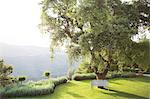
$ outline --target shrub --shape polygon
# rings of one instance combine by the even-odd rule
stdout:
[[[58,77],[60,78],[56,78],[52,80],[55,86],[62,84],[67,82],[67,77]]]
[[[15,77],[12,78],[12,83],[15,84],[17,83],[17,85],[19,81],[17,81],[19,80]]]
[[[50,78],[50,72],[46,71],[45,73],[44,71],[44,76],[48,78]]]
[[[112,72],[110,74],[109,72],[106,78],[108,79],[115,78],[125,78],[136,77],[138,76],[134,73],[130,72],[125,72],[119,73],[121,72],[114,72],[116,73]],[[109,75],[109,76],[108,77],[108,75]]]
[[[10,76],[13,71],[13,67],[7,64],[6,65],[3,59],[1,59],[0,62],[0,86],[4,86],[3,87],[10,85],[12,82],[11,76]]]
[[[126,74],[122,74],[121,77],[124,78],[129,78],[135,77],[139,76],[134,73],[128,73]]]
[[[134,73],[124,72],[123,73],[119,72],[109,72],[106,77],[106,79],[119,78],[123,77],[122,78],[136,77],[138,76]],[[93,73],[88,73],[86,74],[74,74],[72,79],[75,80],[79,81],[82,80],[96,79],[96,75]]]
[[[18,79],[18,81],[22,83],[22,82],[26,80],[26,77],[24,76],[19,76]]]
[[[117,78],[121,77],[121,74],[112,74],[111,77],[107,77],[110,78]]]
[[[13,97],[28,96],[34,96],[47,94],[55,92],[54,91],[54,85],[51,81],[47,80],[40,80],[42,81],[35,82],[31,82],[24,84],[20,86],[16,85],[18,86],[15,86],[4,92],[2,96],[5,97]]]
[[[50,80],[51,79],[45,80],[41,80],[36,82],[30,81],[26,83],[21,85],[17,85],[12,87],[6,88],[8,89],[7,91],[5,87],[4,89],[0,89],[0,96],[3,97],[16,97],[29,96],[33,96],[42,95],[51,94],[53,93],[56,86],[67,82],[67,78],[65,77],[59,77],[61,78],[57,78]]]
[[[5,91],[5,88],[4,87],[0,87],[0,99],[1,99],[1,98],[3,95]]]
[[[96,75],[93,73],[88,73],[86,74],[74,74],[72,79],[74,80],[78,80],[78,81],[82,80],[95,79],[96,79]]]

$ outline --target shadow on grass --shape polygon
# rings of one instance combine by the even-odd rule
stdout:
[[[150,83],[150,77],[144,77],[138,76],[140,77],[136,77],[126,78],[121,78],[118,80],[126,80],[134,82],[136,82],[134,81],[139,82]],[[117,80],[118,78],[114,79],[112,80]]]
[[[85,99],[83,98],[85,97],[78,94],[71,92],[67,92],[67,94],[71,95],[75,98]]]
[[[129,93],[116,90],[108,89],[105,88],[104,90],[108,90],[112,92],[116,92],[115,93],[111,93],[103,92],[101,93],[113,96],[117,96],[122,97],[136,99],[148,99],[145,97],[141,96]]]
[[[126,78],[126,80],[132,81],[136,82],[134,81],[139,82],[150,83],[150,77],[137,77],[130,79],[131,78]]]

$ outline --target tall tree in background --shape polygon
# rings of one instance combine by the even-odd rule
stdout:
[[[137,12],[136,13],[138,14],[133,17],[137,16],[137,20],[138,24],[144,26],[148,27],[149,30],[150,28],[150,1],[148,0],[138,0],[134,2],[133,3],[134,10],[135,8]],[[133,16],[135,14],[134,12]]]
[[[5,64],[3,60],[0,60],[0,85],[4,87],[7,85],[11,84],[12,82],[12,77],[9,75],[11,74],[13,70],[12,66]]]
[[[143,35],[145,36],[139,36],[139,41],[133,42],[132,42],[131,46],[127,47],[124,53],[126,56],[127,61],[128,59],[128,65],[129,63],[131,67],[134,67],[135,65],[142,69],[146,71],[150,68],[150,61],[149,63],[150,57],[150,53],[149,55],[150,49],[150,42],[149,38],[147,38],[145,33],[148,32],[150,33],[150,2],[149,0],[136,0],[131,3],[124,3],[122,7],[119,7],[119,8],[124,10],[124,15],[128,17],[131,26],[133,26],[137,27],[138,31],[138,34]],[[118,9],[117,6],[114,6],[114,9]],[[119,12],[121,11],[117,12],[115,13],[121,13]]]
[[[127,11],[126,6],[129,10],[130,9],[130,4],[123,3],[119,0],[44,0],[43,4],[42,17],[42,26],[46,28],[46,33],[50,33],[51,35],[51,48],[54,48],[58,46],[62,45],[66,46],[70,59],[74,60],[79,59],[83,59],[86,57],[90,57],[90,67],[97,76],[97,79],[105,79],[105,77],[111,65],[112,64],[121,61],[119,58],[120,55],[125,54],[128,48],[132,47],[132,45],[133,41],[131,40],[132,36],[138,33],[139,18],[137,15],[133,16],[129,16],[126,11]],[[133,4],[132,3],[131,7],[133,7],[133,11],[130,11],[131,15],[136,14],[137,14],[136,10],[137,8],[133,6]],[[100,67],[104,67],[101,70]]]

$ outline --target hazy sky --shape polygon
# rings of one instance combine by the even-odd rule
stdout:
[[[44,35],[41,34],[39,28],[38,29],[38,24],[40,24],[40,5],[37,4],[42,0],[0,0],[0,42],[9,43],[7,44],[24,45],[31,45],[47,47],[49,46],[49,41],[48,36]],[[128,1],[130,0],[125,0]]]
[[[27,45],[44,46],[49,46],[49,41],[48,36],[42,35],[39,30],[38,25],[39,23],[40,25],[40,6],[37,4],[42,0],[0,0],[0,42],[1,42],[18,45]]]

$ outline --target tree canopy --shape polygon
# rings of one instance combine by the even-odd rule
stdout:
[[[0,86],[6,87],[4,86],[8,85],[12,83],[12,77],[9,75],[12,73],[13,69],[13,67],[9,65],[5,64],[3,60],[0,60]]]
[[[142,25],[143,26],[148,26],[149,21],[147,12],[149,9],[148,1],[144,0],[140,0],[136,2],[131,3],[123,3],[119,0],[44,0],[43,4],[42,17],[42,26],[46,28],[46,33],[51,33],[51,48],[55,48],[57,46],[66,46],[67,52],[72,60],[89,57],[92,70],[97,74],[101,71],[98,67],[103,67],[103,74],[108,72],[108,68],[114,63],[117,63],[123,61],[119,58],[122,56],[126,56],[125,59],[132,58],[134,57],[128,57],[128,49],[130,49],[134,43],[131,38],[136,34],[138,34],[138,27]],[[141,6],[144,6],[145,10],[140,9]]]

